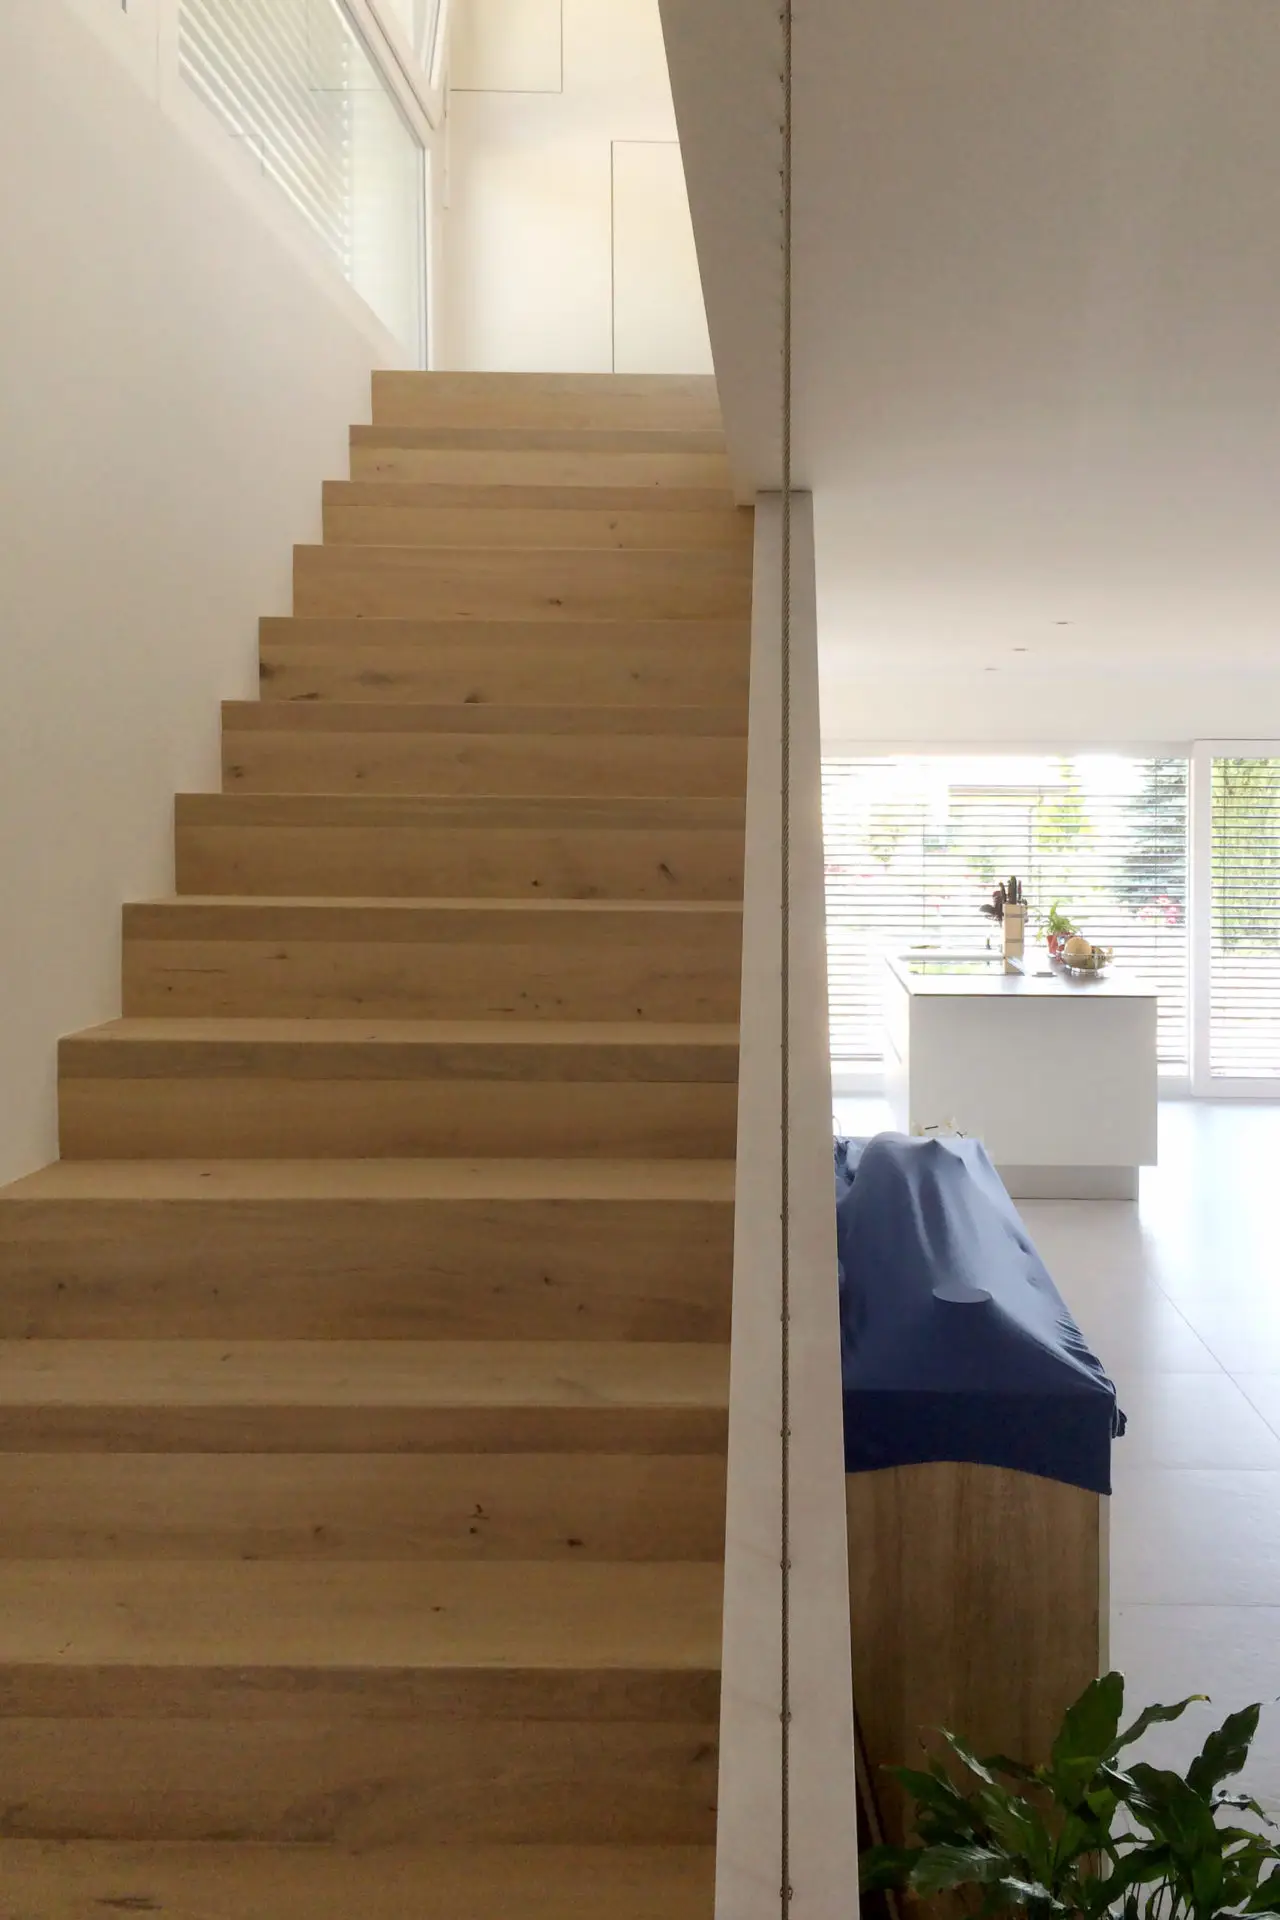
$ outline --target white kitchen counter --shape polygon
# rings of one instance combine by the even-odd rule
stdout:
[[[886,1090],[897,1126],[906,1133],[955,1130],[982,1139],[1012,1193],[1019,1198],[1136,1198],[1138,1168],[1156,1161],[1158,1075],[1156,990],[1123,972],[1080,978],[1049,967],[1046,957],[1029,955],[1022,972],[914,974],[908,962],[931,959],[924,953],[887,957],[884,983]]]
[[[909,994],[946,997],[1057,998],[1082,994],[1102,998],[1155,1000],[1155,988],[1133,977],[1110,971],[1094,975],[1075,975],[1030,956],[1023,971],[1000,972],[994,965],[988,974],[912,973],[909,963],[913,960],[929,962],[929,953],[889,956],[888,966]]]

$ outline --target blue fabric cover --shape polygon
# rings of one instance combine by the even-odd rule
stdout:
[[[981,1143],[964,1139],[914,1139],[887,1133],[867,1142],[835,1141],[846,1469],[851,1473],[943,1460],[1006,1467],[1108,1494],[1112,1439],[1125,1431],[1114,1388],[1066,1308]]]

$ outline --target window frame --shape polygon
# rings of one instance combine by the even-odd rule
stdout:
[[[961,741],[923,744],[907,740],[875,741],[841,739],[823,740],[823,759],[846,758],[864,760],[907,758],[923,760],[1074,758],[1104,755],[1135,759],[1184,759],[1188,765],[1187,821],[1188,825],[1187,966],[1188,1068],[1161,1067],[1160,1088],[1162,1097],[1185,1097],[1195,1093],[1198,976],[1196,962],[1198,900],[1196,844],[1197,824],[1195,742],[1136,740],[1100,743],[1093,741]],[[833,1093],[846,1097],[881,1093],[885,1081],[882,1067],[833,1058]],[[1233,753],[1250,753],[1252,743],[1228,743],[1226,748]],[[1249,1082],[1249,1097],[1270,1097],[1258,1091],[1270,1083]]]
[[[1214,739],[1193,741],[1190,753],[1190,880],[1189,913],[1192,934],[1190,995],[1191,1015],[1191,1093],[1195,1098],[1262,1102],[1280,1100],[1280,1075],[1245,1079],[1216,1075],[1212,1072],[1213,762],[1220,758],[1264,758],[1280,760],[1280,740],[1274,739]]]

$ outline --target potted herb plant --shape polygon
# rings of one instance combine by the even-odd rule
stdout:
[[[1154,1724],[1176,1720],[1192,1702],[1149,1706],[1122,1730],[1124,1678],[1112,1672],[1092,1684],[1066,1714],[1047,1763],[1033,1768],[1003,1756],[980,1758],[952,1734],[944,1735],[952,1763],[931,1756],[924,1769],[893,1769],[914,1802],[917,1846],[871,1848],[863,1855],[863,1890],[900,1889],[923,1901],[948,1895],[948,1910],[980,1916],[1009,1914],[1035,1920],[1206,1920],[1280,1913],[1280,1852],[1264,1811],[1254,1800],[1224,1787],[1245,1765],[1260,1716],[1257,1704],[1230,1715],[1207,1740],[1184,1774],[1127,1758],[1129,1751]]]
[[[1073,936],[1078,931],[1069,916],[1062,912],[1059,902],[1055,901],[1049,909],[1045,919],[1045,928],[1049,953],[1054,959],[1060,956],[1067,939]]]

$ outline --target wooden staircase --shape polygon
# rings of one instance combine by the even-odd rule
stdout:
[[[325,488],[325,545],[297,551],[294,617],[261,623],[262,702],[225,707],[223,793],[178,796],[176,897],[124,909],[123,1019],[61,1043],[61,1161],[0,1194],[0,1912],[6,1920],[86,1920],[117,1912],[203,1920],[705,1920],[712,1914],[751,574],[751,516],[733,507],[713,385],[697,379],[375,375],[373,427],[353,430],[350,480]]]

